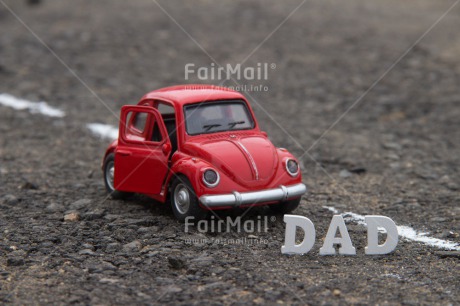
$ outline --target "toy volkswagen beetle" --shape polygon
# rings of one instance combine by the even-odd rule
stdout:
[[[109,146],[105,154],[102,166],[106,188],[113,198],[122,198],[126,195],[133,192],[147,195],[160,202],[170,201],[174,215],[178,220],[183,221],[188,217],[203,219],[209,210],[256,205],[268,205],[276,211],[284,213],[292,211],[299,205],[301,197],[306,191],[306,187],[302,182],[299,163],[286,149],[275,148],[268,138],[266,133],[260,130],[252,110],[243,95],[235,91],[210,85],[183,85],[160,89],[146,94],[137,105],[126,105],[122,107],[119,130],[119,138]]]

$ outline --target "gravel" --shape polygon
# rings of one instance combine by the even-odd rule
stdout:
[[[37,102],[42,100],[66,113],[65,118],[52,118],[0,106],[0,303],[17,305],[44,304],[111,305],[140,304],[203,305],[273,304],[316,305],[377,304],[387,305],[410,304],[460,304],[459,256],[456,250],[443,250],[401,239],[395,252],[385,256],[364,256],[367,240],[365,228],[353,221],[347,223],[357,256],[318,256],[333,213],[324,206],[361,214],[384,215],[429,236],[460,243],[460,166],[459,91],[460,78],[459,7],[454,9],[323,137],[323,133],[446,11],[450,2],[421,0],[414,3],[395,1],[375,2],[352,0],[344,2],[306,1],[244,64],[275,63],[267,80],[242,81],[248,85],[267,85],[268,91],[248,92],[260,125],[277,147],[286,147],[302,160],[304,181],[310,190],[295,213],[310,218],[316,227],[316,244],[305,256],[282,256],[285,225],[282,217],[261,206],[250,210],[242,219],[257,221],[259,216],[269,216],[267,232],[203,233],[193,226],[188,233],[174,217],[170,208],[138,194],[121,202],[107,198],[101,172],[101,159],[109,141],[94,137],[85,125],[89,123],[117,124],[121,105],[136,102],[148,91],[169,85],[204,82],[195,76],[184,81],[184,66],[188,63],[209,67],[212,61],[153,1],[79,0],[73,6],[63,1],[5,1],[8,6],[93,90],[93,94],[0,4],[0,92]],[[298,6],[298,2],[235,1],[216,4],[208,1],[158,1],[161,5],[219,64],[239,63]],[[241,216],[244,210],[217,213],[220,218]]]

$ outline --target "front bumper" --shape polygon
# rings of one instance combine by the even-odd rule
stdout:
[[[200,202],[205,206],[211,208],[215,207],[232,206],[236,207],[247,204],[252,204],[276,201],[284,201],[293,198],[301,197],[307,190],[306,184],[300,183],[299,184],[288,186],[281,185],[280,187],[272,189],[267,189],[258,191],[241,193],[234,191],[228,194],[210,195],[204,195],[199,198]]]

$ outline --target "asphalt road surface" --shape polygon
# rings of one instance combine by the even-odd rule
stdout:
[[[0,304],[248,304],[411,304],[460,304],[459,238],[460,228],[460,36],[460,6],[454,1],[218,1],[50,1],[0,1],[0,95],[0,116]],[[266,208],[251,209],[243,218],[254,221],[267,216],[268,231],[255,232],[201,233],[195,226],[188,231],[174,218],[169,208],[139,195],[125,201],[107,199],[99,164],[110,140],[92,133],[86,124],[99,123],[116,127],[121,105],[136,103],[145,92],[166,86],[185,83],[222,83],[217,79],[201,80],[196,73],[185,79],[185,66],[210,67],[213,62],[223,65],[244,62],[243,67],[257,67],[258,63],[269,64],[267,80],[238,80],[241,85],[254,86],[246,92],[261,126],[276,146],[287,148],[302,160],[304,182],[310,187],[295,213],[310,218],[316,226],[317,240],[312,252],[302,256],[281,255],[285,226],[280,215],[273,216]],[[395,253],[383,256],[365,256],[366,232],[356,216],[370,214],[385,215],[410,232],[401,238]],[[355,249],[357,256],[319,256],[319,251],[334,210],[344,214]],[[61,113],[52,117],[44,105],[26,104],[43,101]],[[221,212],[219,216],[236,218],[242,211]],[[223,86],[235,86],[234,81],[225,81]]]

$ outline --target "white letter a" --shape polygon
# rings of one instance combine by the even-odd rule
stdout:
[[[334,244],[340,244],[339,254],[344,255],[355,255],[356,251],[352,244],[349,234],[343,219],[341,215],[334,215],[332,219],[325,239],[323,245],[320,249],[319,254],[322,255],[335,255],[336,253],[334,246]],[[338,228],[341,238],[335,237]]]

